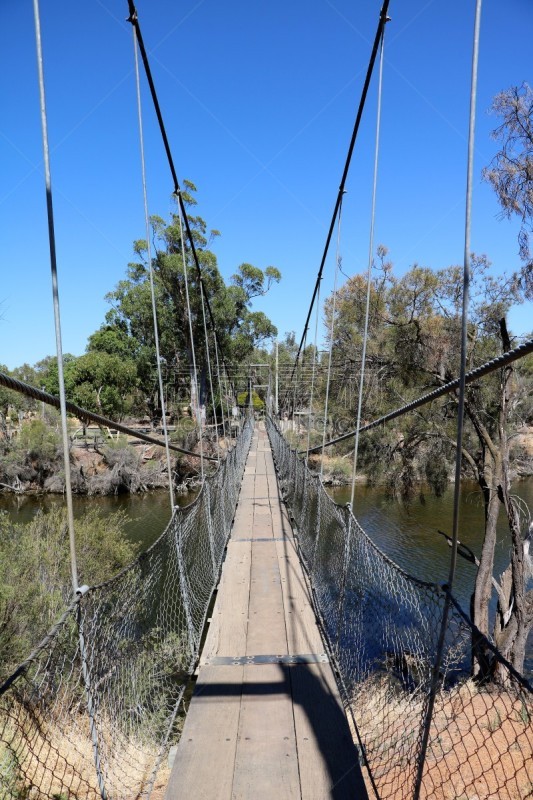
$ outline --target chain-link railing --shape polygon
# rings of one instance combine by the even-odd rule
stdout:
[[[229,535],[253,428],[251,420],[247,421],[236,445],[212,477],[208,477],[193,504],[176,510],[169,525],[154,545],[110,581],[82,592],[46,638],[0,689],[0,799],[18,800],[29,798],[52,798],[59,800],[105,797],[110,799],[148,797],[169,747],[178,737],[182,718],[182,699],[198,658],[202,632],[212,594],[217,583],[226,542]]]
[[[444,655],[438,676],[438,689],[432,720],[427,720],[428,702],[446,593],[442,586],[417,580],[404,572],[376,547],[368,533],[362,529],[348,507],[338,506],[326,493],[319,479],[309,471],[304,460],[289,446],[272,420],[266,421],[280,485],[294,521],[301,555],[311,582],[316,611],[334,663],[361,756],[368,769],[369,785],[379,798],[411,798],[417,796],[439,800],[524,800],[533,796],[533,690],[530,684],[513,670],[492,644],[479,634],[453,598],[446,631]],[[478,684],[471,678],[471,656],[474,646],[479,652],[481,639],[488,659],[490,679]],[[429,726],[429,745],[423,765],[421,743],[425,724]],[[416,779],[420,767],[421,782]]]

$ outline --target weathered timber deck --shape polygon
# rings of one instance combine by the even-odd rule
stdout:
[[[355,750],[330,665],[319,658],[325,652],[310,600],[308,586],[300,565],[289,520],[279,494],[269,442],[265,430],[256,428],[245,470],[238,505],[211,622],[203,650],[197,682],[167,788],[166,800],[293,800],[353,800],[367,797]],[[315,663],[270,663],[259,656],[290,656],[319,656]]]

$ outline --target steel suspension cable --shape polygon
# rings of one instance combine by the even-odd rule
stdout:
[[[64,378],[61,326],[53,204],[45,91],[39,1],[33,1],[35,29],[42,135],[44,163],[52,287],[58,375],[60,409],[68,527],[72,589],[74,594],[82,594],[87,587],[79,587],[79,580],[77,564],[72,489],[70,469],[70,447],[67,423],[67,405]],[[85,690],[94,763],[101,799],[107,800],[107,793],[101,765],[90,672],[88,668],[86,646],[80,609],[78,605],[77,622],[78,638],[83,679]]]
[[[315,317],[314,347],[311,379],[310,402],[310,413],[308,425],[307,447],[306,458],[307,460],[309,457],[311,426],[311,422],[313,410],[314,389],[315,385],[318,348],[317,350],[319,316],[320,304],[320,284],[317,293],[317,299]]]
[[[223,375],[221,374],[220,367],[217,344],[216,339],[213,334],[214,351],[215,353],[215,359],[217,371],[217,376],[219,391],[221,412],[222,418],[222,427],[224,438],[226,437],[226,419],[224,415],[224,396]],[[229,433],[230,428],[229,423],[229,417],[228,420],[228,427],[227,429]]]
[[[203,278],[195,243],[178,179],[160,107],[142,34],[139,23],[138,16],[133,0],[128,0],[129,15],[128,20],[135,28],[137,40],[150,90],[151,95],[173,182],[173,193],[176,198],[182,215],[200,285],[203,285]],[[204,285],[206,304],[214,334],[217,339],[222,363],[227,368],[224,356],[224,351],[219,339],[215,320],[209,298]]]
[[[375,218],[379,156],[383,75],[385,25],[382,32],[379,65],[377,103],[377,114],[373,181],[368,261],[365,318],[363,336],[359,387],[353,465],[350,503],[353,510],[354,504],[359,442],[364,384],[370,308],[374,239]]]
[[[184,240],[181,211],[181,207],[178,207],[180,238],[186,300],[191,354],[193,373],[193,383],[191,388],[194,388],[196,406],[195,411],[198,427],[200,454],[201,477],[204,481],[204,459],[203,446],[202,423],[200,407],[200,399],[198,387],[196,358],[194,338],[192,323],[192,313],[191,309],[188,282],[188,273],[186,261],[185,245]],[[194,403],[190,404],[194,407]]]
[[[331,322],[329,336],[330,337],[328,363],[328,367],[326,383],[326,392],[324,413],[322,446],[320,470],[320,479],[322,480],[323,476],[324,454],[326,438],[331,376],[332,357],[335,323],[337,292],[337,284],[340,265],[340,241],[342,214],[342,199],[338,213],[337,238],[337,248],[336,252],[334,282],[333,299],[331,313]]]
[[[300,391],[300,398],[303,399],[303,392],[301,391],[303,382],[302,376],[305,358],[305,352],[307,345],[306,339],[304,339],[304,344],[302,358],[297,370],[296,376],[295,403]],[[301,432],[301,402],[300,404],[300,411],[298,414],[297,436],[296,440],[298,448],[299,444]]]
[[[203,323],[207,362],[211,398],[215,423],[215,432],[217,451],[218,460],[220,464],[220,447],[218,429],[218,423],[216,409],[215,397],[213,387],[210,352],[209,347],[209,340],[206,321],[203,286],[201,284],[200,289],[202,312]]]
[[[40,104],[41,122],[46,194],[53,304],[59,389],[59,404],[60,410],[66,498],[70,553],[72,590],[76,593],[78,586],[78,576],[70,467],[70,447],[68,433],[63,358],[56,247],[50,160],[43,61],[39,4],[37,0],[33,0],[34,13]]]
[[[149,272],[154,338],[156,354],[159,391],[162,414],[162,423],[165,446],[166,462],[169,485],[169,493],[172,512],[175,508],[175,502],[172,470],[171,465],[165,403],[160,354],[158,321],[155,295],[154,276],[152,258],[149,216],[148,211],[144,140],[140,82],[136,28],[133,26],[133,41],[137,99],[139,134],[143,199]]]
[[[470,253],[473,171],[475,136],[475,127],[480,27],[482,0],[476,0],[476,6],[474,27],[470,103],[466,195],[462,310],[461,325],[461,345],[456,447],[455,478],[453,512],[452,539],[449,575],[440,631],[423,731],[413,800],[419,800],[431,725],[442,662],[450,604],[450,594],[453,590],[456,566],[459,522],[459,505],[461,494],[462,449],[466,385],[467,336],[470,277]]]
[[[66,400],[66,411],[83,421],[93,422],[102,427],[106,427],[120,432],[144,442],[164,448],[165,442],[161,440],[106,417],[90,411]],[[0,372],[0,385],[51,406],[60,409],[60,399],[39,389]],[[199,454],[173,444],[169,442],[169,449],[175,452],[192,457],[199,458]],[[218,459],[208,456],[203,456],[206,460],[214,462]]]
[[[322,257],[311,301],[306,320],[302,337],[293,369],[293,375],[301,352],[303,340],[307,330],[320,283],[330,244],[337,216],[339,212],[355,144],[359,129],[378,50],[384,27],[386,23],[389,0],[384,0],[380,13],[378,26],[373,45],[353,130],[332,217],[330,224]]]
[[[359,428],[360,433],[369,431],[394,419],[402,416],[434,400],[459,388],[461,379],[457,378],[430,392],[364,425]],[[465,384],[468,385],[493,372],[528,355],[533,352],[533,339],[529,339],[521,345],[494,358],[467,373],[465,377]],[[354,437],[356,430],[352,431],[328,441],[325,446],[329,447]],[[316,452],[321,449],[321,445],[310,448],[309,452]]]

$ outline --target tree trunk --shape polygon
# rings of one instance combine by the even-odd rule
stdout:
[[[485,505],[485,534],[478,572],[476,577],[473,606],[474,617],[473,621],[477,628],[485,635],[489,635],[489,604],[492,593],[492,584],[494,557],[497,535],[497,523],[499,514],[500,502],[495,486],[499,484],[501,477],[501,460],[497,459],[499,463],[494,464],[492,469],[484,471],[478,481],[483,492]]]

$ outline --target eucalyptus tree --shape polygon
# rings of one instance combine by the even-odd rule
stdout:
[[[152,269],[158,320],[160,354],[167,377],[179,389],[180,382],[186,381],[192,363],[193,345],[198,366],[205,384],[207,347],[204,331],[204,313],[206,317],[209,347],[213,348],[213,325],[207,305],[211,308],[221,350],[218,357],[224,357],[229,367],[243,362],[255,347],[276,336],[276,328],[264,313],[250,310],[254,298],[265,293],[282,278],[279,271],[272,265],[263,270],[248,263],[241,264],[227,286],[219,271],[216,256],[210,247],[220,233],[215,230],[208,231],[204,219],[189,213],[188,217],[197,258],[201,270],[204,295],[202,309],[202,292],[191,243],[187,238],[179,213],[174,212],[168,223],[158,216],[151,217],[152,237]],[[150,268],[146,239],[134,242],[134,250],[137,260],[128,265],[127,274],[106,297],[112,308],[107,314],[105,325],[90,339],[89,348],[113,353],[119,348],[128,348],[137,365],[139,381],[146,396],[148,408],[155,415],[157,407],[155,346],[150,287]],[[194,197],[195,185],[185,180],[184,200],[189,210],[197,203]],[[212,348],[210,357],[215,363],[215,355]]]
[[[466,402],[466,424],[462,451],[464,474],[475,478],[481,490],[484,507],[484,542],[479,555],[471,608],[474,624],[485,634],[492,633],[501,652],[521,671],[527,636],[533,625],[533,591],[527,589],[528,562],[524,537],[527,523],[511,490],[510,440],[522,426],[533,419],[531,365],[529,361],[499,371],[468,387]],[[380,268],[372,278],[368,346],[370,364],[377,363],[383,379],[368,384],[362,416],[369,420],[457,377],[459,366],[459,337],[462,269],[457,266],[435,271],[415,264],[405,275],[396,278],[381,249]],[[437,493],[442,492],[452,471],[457,397],[453,393],[403,417],[363,439],[362,467],[371,474],[379,469],[389,484],[405,497],[414,491],[419,480],[426,479]],[[471,305],[468,332],[468,369],[510,349],[513,343],[504,318],[512,304],[521,300],[521,294],[514,281],[492,276],[487,257],[472,255]],[[355,368],[360,357],[363,325],[362,310],[367,289],[361,276],[354,276],[342,287],[337,298],[334,343],[337,358]],[[502,576],[493,575],[497,525],[501,508],[506,515],[511,541],[510,565]],[[474,670],[479,673],[488,670],[486,654],[477,647]],[[498,593],[498,613],[490,631],[489,606],[493,591]],[[332,314],[331,298],[325,308],[327,320]]]
[[[533,90],[525,81],[520,87],[512,87],[500,93],[494,98],[491,109],[502,121],[492,134],[501,146],[491,163],[483,172],[485,178],[494,188],[502,209],[502,215],[508,218],[516,214],[521,220],[519,236],[519,251],[523,266],[518,277],[528,297],[533,299],[533,255],[530,237],[533,230]]]

